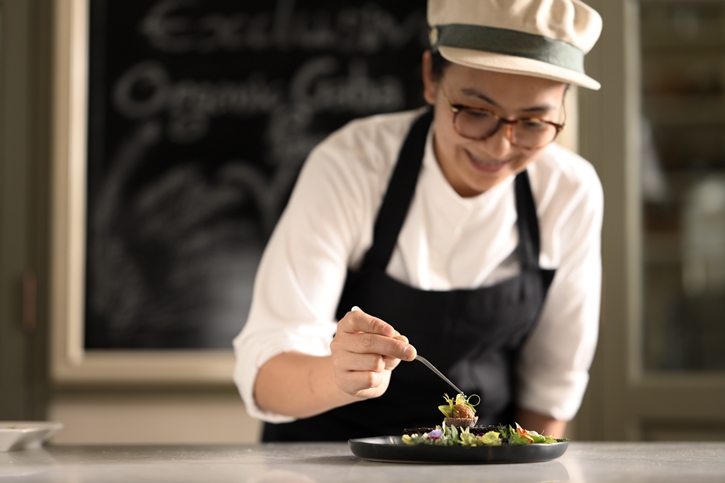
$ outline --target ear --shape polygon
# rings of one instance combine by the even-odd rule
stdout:
[[[424,89],[424,98],[428,104],[433,105],[435,104],[438,83],[433,73],[432,66],[432,55],[430,50],[426,50],[423,54],[422,63],[422,73]]]

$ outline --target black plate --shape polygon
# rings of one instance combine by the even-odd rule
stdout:
[[[447,446],[417,445],[404,445],[400,436],[386,436],[355,439],[348,440],[351,451],[357,456],[365,460],[386,462],[447,463],[473,463],[477,464],[494,463],[526,463],[547,461],[560,457],[566,450],[569,442],[563,442],[551,444],[533,444],[517,446],[479,447]]]

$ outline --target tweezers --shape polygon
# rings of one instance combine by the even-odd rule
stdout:
[[[415,359],[419,361],[425,365],[453,388],[460,394],[465,394],[445,376],[434,366],[426,359],[419,355],[417,355]]]

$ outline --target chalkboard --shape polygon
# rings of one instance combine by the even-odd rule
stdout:
[[[228,349],[247,317],[256,268],[265,244],[285,204],[306,154],[325,136],[355,117],[422,106],[421,55],[427,44],[425,1],[245,0],[90,0],[85,326],[84,349]]]

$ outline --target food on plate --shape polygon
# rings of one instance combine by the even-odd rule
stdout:
[[[455,426],[449,426],[445,422],[434,428],[420,428],[428,430],[423,432],[409,432],[402,436],[403,443],[407,445],[467,446],[471,447],[484,446],[522,445],[533,444],[550,444],[567,441],[563,439],[557,439],[552,436],[541,435],[537,432],[524,429],[517,424],[515,426],[505,425],[472,428],[468,427],[461,429]]]
[[[443,413],[445,417],[444,422],[447,426],[451,426],[460,428],[473,427],[479,418],[475,414],[475,406],[480,403],[480,397],[476,394],[467,397],[463,394],[457,394],[454,400],[445,393],[444,398],[448,404],[439,406],[439,410]],[[476,398],[475,405],[470,401],[475,397]]]
[[[446,394],[444,397],[448,404],[439,406],[439,410],[444,414],[445,418],[441,425],[435,427],[411,429],[405,429],[402,438],[403,443],[407,445],[470,446],[468,447],[540,444],[550,444],[567,441],[566,439],[557,439],[552,436],[541,435],[537,432],[524,429],[516,422],[514,426],[501,424],[497,426],[476,426],[475,406],[480,403],[480,397],[475,394],[469,397],[459,393],[454,400]],[[474,396],[476,400],[475,405],[470,402]]]

